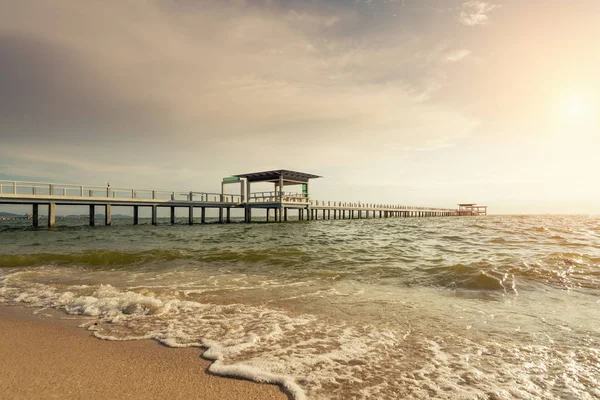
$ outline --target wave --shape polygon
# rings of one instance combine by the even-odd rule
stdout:
[[[309,254],[300,250],[283,248],[266,250],[259,249],[237,250],[216,250],[208,251],[185,249],[157,249],[141,251],[87,250],[65,254],[51,253],[0,254],[0,267],[29,267],[45,265],[71,265],[125,267],[133,265],[148,264],[178,260],[182,260],[202,262],[221,262],[236,263],[241,262],[258,263],[265,262],[278,265],[293,262],[304,262],[311,258]]]
[[[152,250],[140,252],[126,252],[110,250],[88,250],[68,254],[46,253],[20,254],[6,254],[0,255],[0,267],[24,267],[46,265],[77,265],[100,266],[126,266],[134,264],[139,264],[158,261],[171,261],[182,257],[181,251],[175,250]]]
[[[424,283],[430,286],[440,286],[448,288],[456,288],[474,290],[502,291],[507,292],[507,290],[516,291],[513,281],[508,275],[496,272],[488,265],[483,266],[477,263],[472,265],[458,264],[447,266],[435,267],[423,269],[426,274],[431,275],[426,278]]]
[[[469,264],[458,264],[425,268],[417,268],[421,275],[416,282],[429,286],[438,286],[456,289],[479,290],[512,292],[517,293],[517,285],[524,289],[535,289],[537,285],[553,286],[562,289],[600,289],[600,258],[578,253],[556,252],[537,258],[532,262],[523,262],[516,264],[494,264],[487,262],[477,262]]]

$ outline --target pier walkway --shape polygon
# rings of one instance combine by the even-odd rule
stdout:
[[[116,206],[128,206],[133,208],[133,223],[138,224],[140,207],[151,208],[151,220],[153,225],[157,224],[157,213],[159,208],[170,208],[170,222],[175,223],[176,208],[183,208],[187,210],[189,224],[194,224],[195,209],[200,209],[200,221],[205,224],[207,208],[217,210],[219,223],[231,223],[231,209],[244,209],[244,222],[252,222],[252,211],[258,209],[265,210],[266,221],[288,222],[291,212],[297,215],[298,220],[374,218],[463,216],[468,214],[462,210],[446,208],[416,207],[387,204],[311,200],[308,193],[308,181],[319,176],[285,170],[278,170],[249,174],[242,174],[222,179],[221,193],[198,192],[194,191],[184,192],[82,185],[0,180],[0,204],[32,205],[32,226],[39,226],[40,206],[47,207],[48,227],[54,227],[56,223],[56,206],[89,206],[89,225],[95,225],[98,208],[104,212],[104,225],[111,225],[111,207]],[[251,184],[257,182],[271,182],[275,184],[275,190],[270,192],[251,192]],[[240,186],[240,194],[225,194],[225,186],[229,184],[235,184]],[[302,193],[285,192],[283,188],[290,185],[302,185]]]

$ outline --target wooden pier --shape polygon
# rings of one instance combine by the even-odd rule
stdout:
[[[187,210],[187,222],[193,225],[195,213],[200,209],[200,223],[206,223],[207,210],[212,209],[217,210],[218,223],[231,223],[231,209],[244,209],[244,222],[248,223],[252,222],[252,211],[258,209],[265,210],[266,221],[284,222],[290,220],[292,213],[296,214],[298,220],[315,220],[408,217],[439,217],[477,215],[474,210],[470,215],[466,210],[367,203],[311,200],[309,193],[309,179],[321,178],[315,175],[287,170],[276,170],[245,174],[241,174],[224,178],[221,185],[221,193],[195,192],[182,192],[111,187],[16,181],[0,181],[0,204],[32,205],[32,226],[39,226],[40,206],[48,208],[48,227],[56,226],[56,206],[85,206],[89,208],[89,225],[94,226],[97,211],[104,211],[104,225],[111,225],[111,207],[116,206],[127,206],[133,208],[133,224],[138,225],[140,207],[148,207],[151,211],[151,221],[154,226],[158,223],[158,208],[170,208],[170,221],[173,225],[176,220],[175,209],[182,208]],[[270,192],[251,192],[252,183],[274,183],[274,190]],[[240,194],[225,194],[225,187],[231,184],[239,186]],[[300,185],[303,189],[298,193],[284,191],[285,187]]]

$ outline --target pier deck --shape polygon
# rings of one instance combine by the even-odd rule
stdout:
[[[89,206],[89,224],[95,226],[96,206],[104,209],[105,225],[111,225],[111,206],[128,206],[133,208],[133,224],[139,224],[139,207],[150,207],[152,224],[157,225],[157,208],[170,208],[171,223],[175,223],[175,209],[184,207],[188,212],[188,223],[193,225],[195,209],[200,208],[201,223],[206,223],[206,209],[218,210],[218,223],[231,222],[231,209],[244,209],[244,222],[252,222],[252,211],[259,209],[265,210],[267,223],[274,216],[273,220],[279,222],[288,221],[289,213],[293,210],[299,220],[373,218],[463,216],[468,214],[462,210],[447,208],[420,207],[386,204],[311,200],[308,194],[308,180],[317,176],[282,170],[230,177],[223,180],[221,193],[198,192],[194,191],[184,192],[144,189],[118,188],[107,186],[95,186],[17,181],[0,181],[0,204],[32,205],[32,226],[39,226],[39,206],[48,206],[48,226],[53,227],[56,223],[56,206]],[[250,187],[251,182],[265,182],[264,178],[275,183],[276,190],[271,192],[251,192]],[[228,183],[240,184],[240,194],[225,194],[224,187]],[[303,189],[302,193],[283,192],[283,186],[302,183]]]

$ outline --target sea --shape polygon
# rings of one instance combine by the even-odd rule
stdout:
[[[56,309],[66,316],[85,316],[81,326],[105,341],[152,339],[171,347],[197,346],[204,349],[203,357],[212,360],[211,373],[278,384],[294,399],[600,399],[600,216],[562,216],[542,215],[304,221],[244,224],[169,225],[165,219],[159,227],[148,224],[133,226],[130,219],[116,219],[111,227],[84,227],[85,221],[58,219],[56,229],[29,227],[30,221],[5,221],[0,224],[0,304]]]

